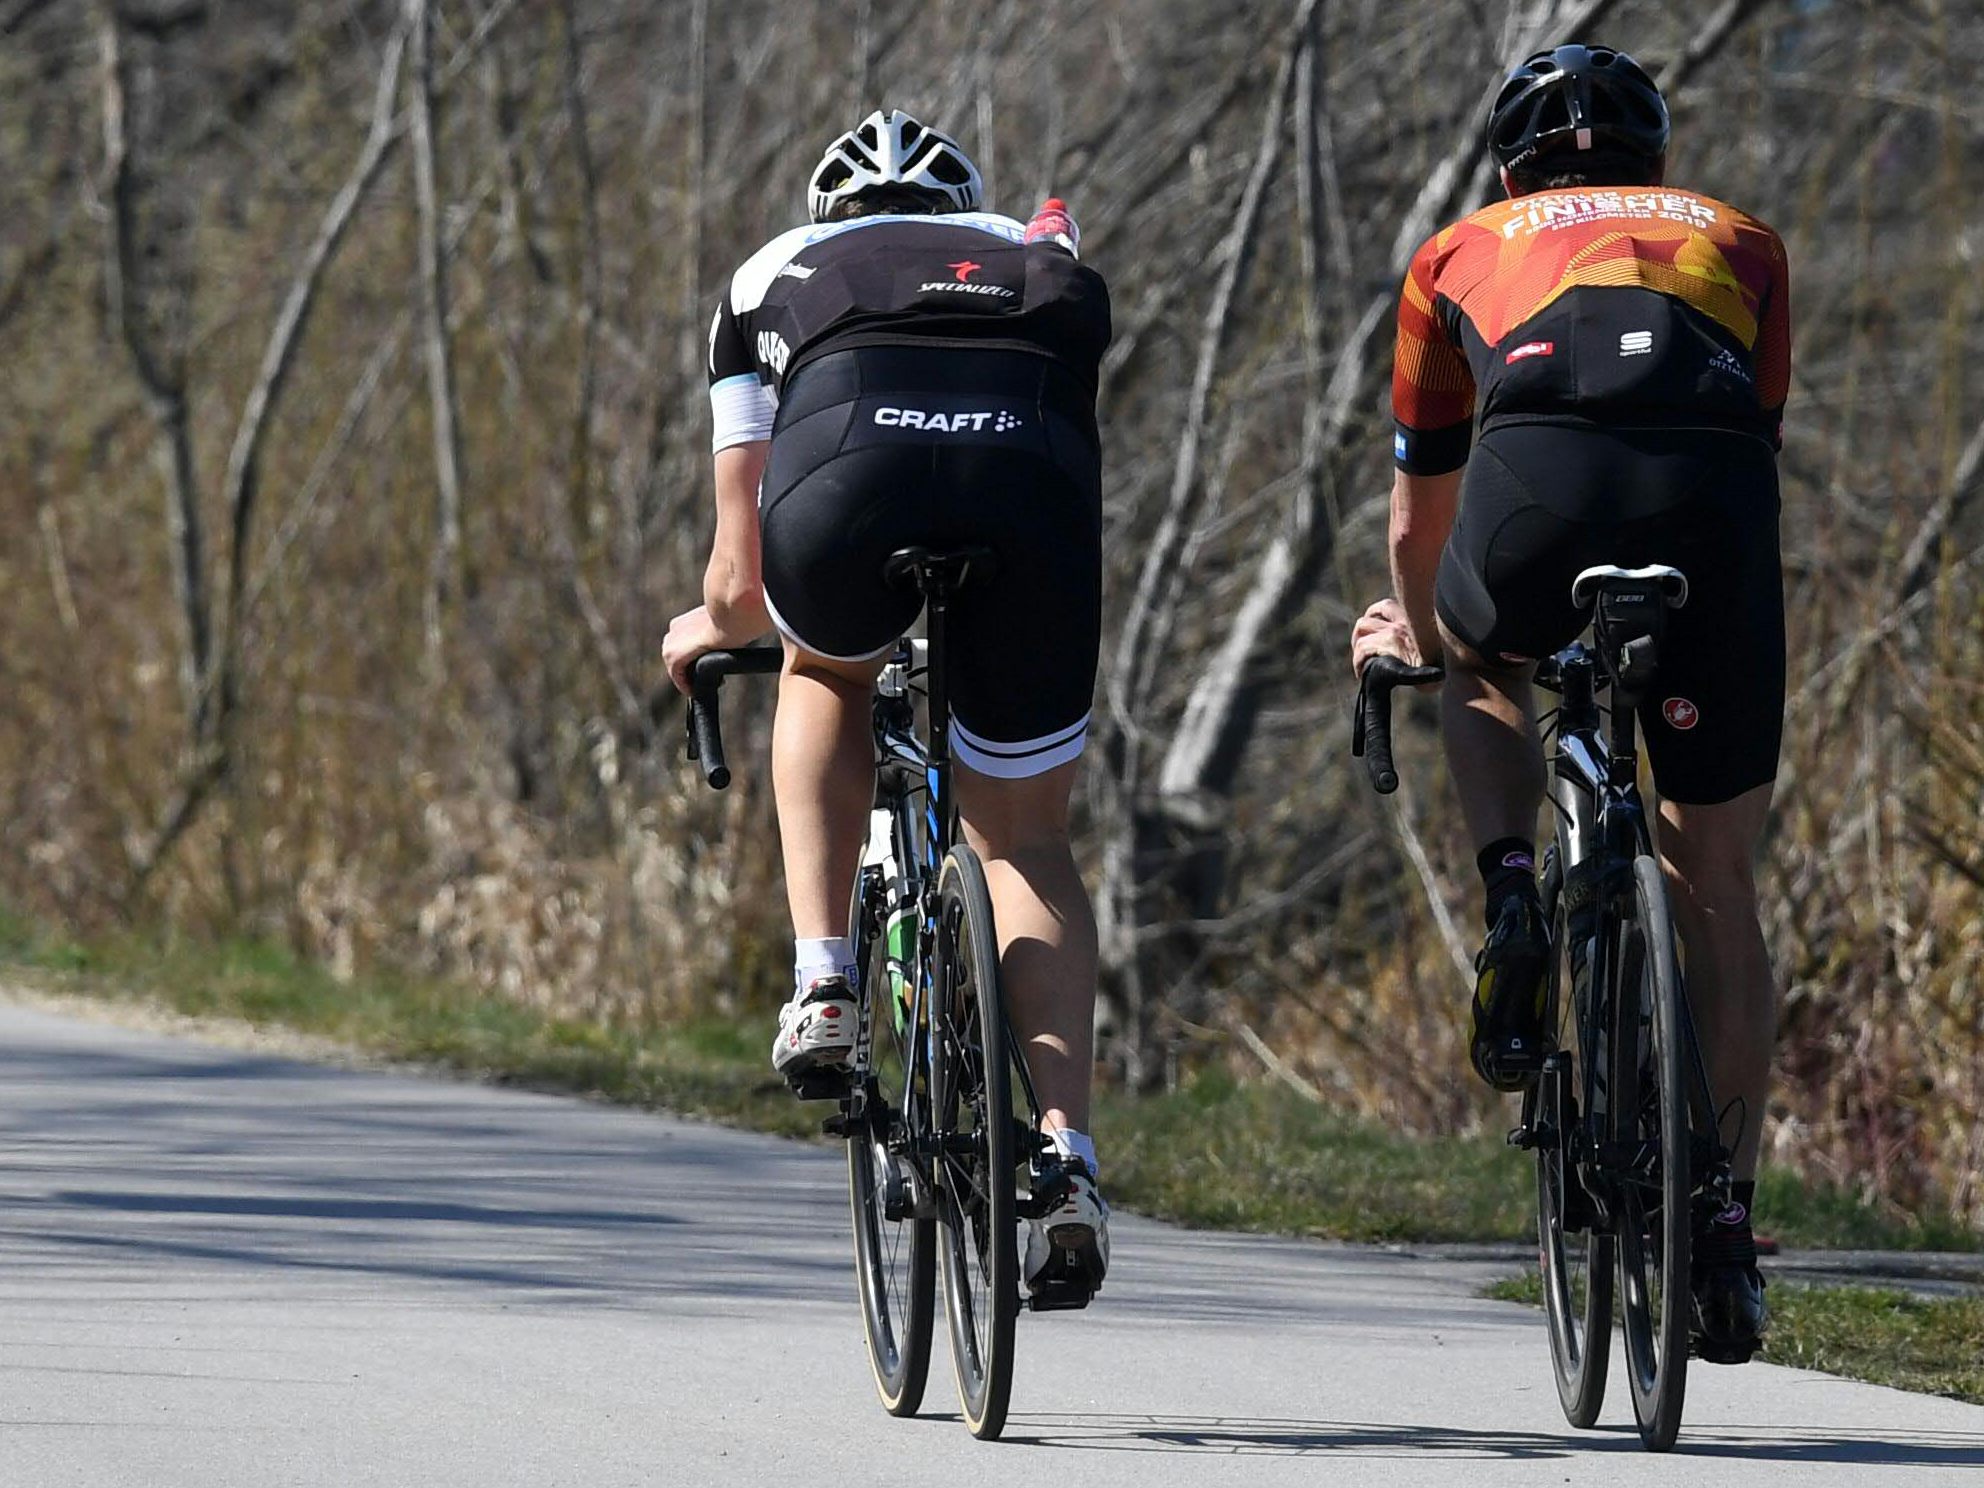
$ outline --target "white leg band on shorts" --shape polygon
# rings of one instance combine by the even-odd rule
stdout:
[[[1083,752],[1091,714],[1085,714],[1072,727],[1037,739],[1016,743],[992,741],[970,731],[954,717],[951,726],[951,742],[954,758],[981,775],[1007,779],[1021,779],[1039,775],[1079,757]]]
[[[767,610],[777,632],[801,651],[826,660],[845,663],[862,663],[883,657],[894,649],[899,638],[894,638],[875,650],[861,655],[842,655],[827,651],[811,644],[798,635],[779,612],[767,592],[764,597]]]

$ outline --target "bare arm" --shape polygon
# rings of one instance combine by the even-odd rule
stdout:
[[[688,670],[697,657],[710,650],[733,647],[750,642],[772,627],[763,592],[758,505],[758,491],[769,448],[768,439],[727,446],[715,455],[716,531],[703,583],[704,604],[673,618],[663,645],[664,662],[678,690],[689,692]]]
[[[715,454],[716,526],[711,556],[704,576],[703,595],[711,620],[733,641],[753,639],[771,627],[763,596],[759,532],[758,493],[770,441],[754,441],[728,447]]]
[[[1395,598],[1400,602],[1422,660],[1438,663],[1443,653],[1435,614],[1434,595],[1439,559],[1455,519],[1464,469],[1428,476],[1395,472],[1388,542]]]

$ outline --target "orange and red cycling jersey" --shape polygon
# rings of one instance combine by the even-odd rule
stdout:
[[[1431,475],[1458,469],[1467,460],[1478,406],[1480,429],[1521,422],[1594,426],[1736,429],[1778,444],[1790,369],[1789,293],[1785,253],[1778,235],[1758,220],[1710,197],[1662,187],[1593,187],[1538,192],[1488,206],[1435,235],[1414,255],[1401,297],[1393,385],[1396,464],[1410,473]]]

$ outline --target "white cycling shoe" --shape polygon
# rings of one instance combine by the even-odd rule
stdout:
[[[1022,1272],[1027,1289],[1038,1301],[1055,1292],[1085,1298],[1099,1290],[1107,1271],[1109,1258],[1108,1209],[1087,1166],[1077,1159],[1067,1164],[1071,1190],[1061,1205],[1046,1216],[1030,1221]]]
[[[781,1009],[771,1057],[775,1071],[791,1081],[821,1071],[845,1071],[856,1045],[858,1014],[855,994],[846,975],[835,974],[814,978]]]

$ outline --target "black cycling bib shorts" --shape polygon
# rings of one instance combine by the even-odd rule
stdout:
[[[921,597],[884,581],[884,563],[900,548],[983,546],[996,556],[991,574],[975,573],[951,604],[949,628],[954,757],[978,773],[1005,778],[1034,776],[1078,757],[1085,745],[1101,631],[1100,459],[1091,392],[1053,358],[1010,349],[874,346],[825,353],[794,371],[779,403],[760,495],[764,590],[776,627],[798,649],[830,660],[861,661],[884,656],[916,621]]]
[[[1611,430],[1518,422],[1483,433],[1466,467],[1459,513],[1441,560],[1435,599],[1441,622],[1489,663],[1541,659],[1575,640],[1589,618],[1570,601],[1577,573],[1593,565],[1670,565],[1686,573],[1691,591],[1685,607],[1669,613],[1654,687],[1639,709],[1654,780],[1662,796],[1682,804],[1719,804],[1776,778],[1787,676],[1777,473],[1772,449],[1760,439],[1723,430]]]

